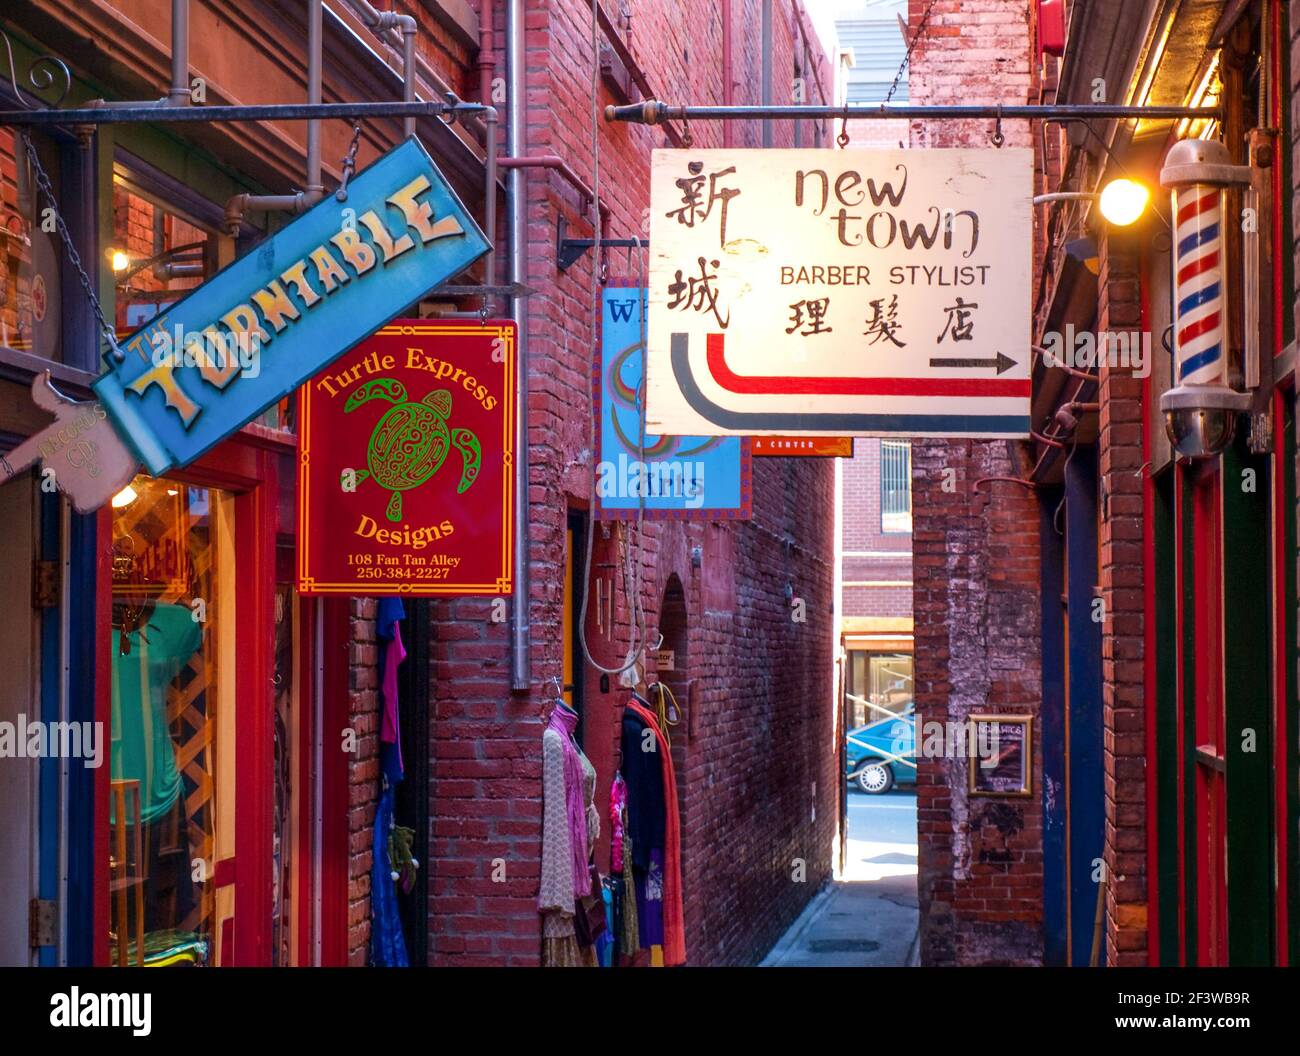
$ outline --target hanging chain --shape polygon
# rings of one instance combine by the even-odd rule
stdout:
[[[82,263],[62,216],[49,178],[41,164],[34,145],[28,132],[24,131],[21,135],[27,159],[31,167],[39,189],[46,199],[53,214],[65,253],[77,273],[86,297],[92,308],[101,334],[108,344],[114,361],[120,363],[126,358],[117,343],[115,330],[107,322],[92,283]]]
[[[992,144],[999,149],[1003,146],[1005,139],[1002,128],[1002,104],[998,103],[997,108],[995,127],[990,137]]]
[[[356,166],[356,158],[361,132],[361,123],[358,119],[354,124],[352,138],[347,152],[342,161],[342,174],[339,186],[335,193],[336,200],[343,202],[347,200],[347,188],[350,178],[354,174]]]
[[[840,149],[846,149],[850,142],[850,138],[848,130],[849,112],[849,105],[846,99],[842,120],[841,128],[836,141]]]
[[[916,45],[924,34],[928,21],[937,0],[930,0],[918,24],[917,30],[908,42],[905,54],[884,102],[888,104],[892,99],[910,62],[911,56]]]

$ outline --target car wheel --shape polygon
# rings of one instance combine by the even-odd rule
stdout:
[[[857,779],[859,789],[868,794],[882,794],[888,792],[894,784],[894,776],[890,767],[883,764],[874,764],[867,766],[859,772]]]

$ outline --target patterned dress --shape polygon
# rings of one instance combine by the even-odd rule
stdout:
[[[558,731],[548,728],[542,735],[543,821],[541,876],[539,904],[543,920],[543,965],[550,967],[574,967],[595,965],[595,947],[584,952],[576,941],[573,916],[575,898],[572,855],[567,817],[563,738]],[[588,847],[593,847],[600,831],[599,813],[595,806],[596,771],[586,756],[578,750],[583,773],[583,798],[586,808]]]

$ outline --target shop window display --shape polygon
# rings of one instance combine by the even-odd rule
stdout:
[[[232,595],[230,549],[233,503],[223,492],[140,476],[113,499],[112,620],[110,635],[112,717],[109,875],[112,964],[137,966],[219,963],[219,923],[233,912],[233,888],[216,885],[216,864],[233,852],[233,790],[227,773],[234,763],[228,743],[233,732],[230,615],[217,599]]]
[[[32,165],[22,144],[12,128],[0,128],[0,345],[57,360],[62,358],[60,334],[61,316],[60,246],[58,233],[42,230],[41,204]],[[32,137],[57,197],[59,190],[59,168],[55,147],[48,139],[33,132]]]

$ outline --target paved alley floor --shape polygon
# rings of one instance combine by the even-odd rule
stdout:
[[[824,967],[905,966],[915,963],[918,922],[916,887],[916,797],[910,791],[871,796],[849,792],[849,837],[844,875],[818,894],[761,963],[766,967]]]

